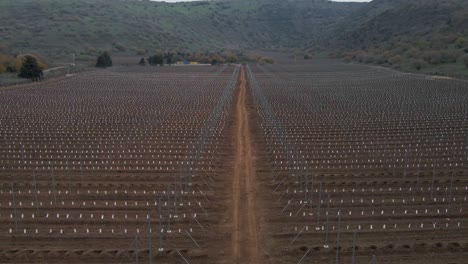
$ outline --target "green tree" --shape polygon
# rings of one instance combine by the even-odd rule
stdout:
[[[105,52],[101,54],[97,59],[96,67],[104,68],[113,66],[112,65],[112,60],[108,52]]]
[[[144,66],[146,65],[145,59],[143,58],[142,57],[139,63],[139,65]]]
[[[43,72],[41,67],[40,67],[38,62],[36,58],[32,56],[28,55],[26,55],[23,59],[22,65],[18,76],[22,78],[26,78],[30,79],[34,81],[39,81],[43,76]]]
[[[456,39],[454,43],[457,48],[462,48],[466,45],[468,44],[468,41],[463,38],[464,37],[460,37]]]
[[[168,53],[166,56],[166,63],[170,65],[174,63],[174,55],[172,53]]]
[[[148,59],[148,63],[153,66],[159,65],[163,65],[164,63],[164,56],[161,54],[155,54],[157,55],[150,56]]]
[[[411,64],[413,68],[419,71],[425,67],[426,67],[426,62],[422,60],[418,59],[415,59],[411,61]]]
[[[438,51],[433,51],[426,53],[424,56],[425,61],[426,61],[431,64],[435,65],[443,63],[442,62],[442,52]]]

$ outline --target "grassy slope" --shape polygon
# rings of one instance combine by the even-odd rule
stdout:
[[[335,51],[365,50],[384,62],[393,56],[399,55],[403,58],[401,64],[389,66],[408,71],[414,70],[414,60],[423,60],[426,53],[432,51],[455,50],[453,41],[458,37],[465,37],[468,49],[468,7],[465,0],[375,0],[367,4],[330,2],[326,0],[243,0],[208,2],[166,3],[145,1],[114,0],[13,0],[0,2],[0,51],[7,45],[7,52],[14,53],[35,52],[51,58],[69,58],[72,52],[76,52],[79,59],[92,59],[104,49],[134,55],[139,50],[147,50],[151,53],[158,50],[211,51],[224,48],[239,49],[273,48],[286,47],[300,48],[313,47],[313,53],[317,54],[317,46]],[[468,77],[468,73],[460,60],[455,63],[433,65],[426,63],[421,71],[429,73],[437,72]],[[459,52],[466,47],[457,47]]]
[[[372,3],[363,7],[344,19],[342,24],[338,26],[337,38],[332,40],[336,49],[349,50],[365,50],[379,62],[406,71],[418,71],[414,65],[420,62],[423,66],[420,72],[455,76],[468,78],[468,70],[462,62],[464,49],[468,48],[468,6],[465,0],[414,0],[410,1],[398,0],[374,0]],[[433,52],[446,52],[457,54],[458,61],[433,64],[428,60]],[[397,55],[401,56],[402,62],[396,65],[390,65],[386,60]],[[460,45],[455,42],[460,39],[466,41]]]
[[[93,56],[101,50],[108,49],[133,53],[139,49],[153,50],[163,49],[210,50],[218,48],[256,48],[290,46],[296,47],[317,41],[350,11],[355,10],[363,4],[339,3],[323,0],[299,0],[293,1],[271,0],[242,0],[219,2],[164,3],[158,2],[121,0],[17,0],[13,1],[0,1],[0,21],[9,21],[0,25],[0,45],[7,45],[11,51],[19,53],[28,51],[36,52],[57,58],[68,56],[73,51],[78,52],[80,56]]]
[[[344,34],[339,34],[339,39],[346,41],[352,46],[372,47],[381,45],[381,42],[404,38],[420,38],[427,39],[433,37],[434,34],[442,34],[442,35],[459,33],[462,34],[468,34],[468,16],[468,5],[466,5],[466,0],[419,0],[407,1],[397,0],[393,1],[387,0],[374,0],[370,5],[366,6],[352,14],[344,20],[345,25],[341,25],[341,29],[344,29]],[[358,21],[358,23],[353,23],[353,21]]]

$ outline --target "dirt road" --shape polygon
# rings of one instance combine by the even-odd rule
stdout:
[[[261,263],[259,259],[257,239],[257,228],[255,206],[255,197],[256,193],[255,186],[255,180],[254,157],[251,141],[251,137],[249,123],[249,115],[246,104],[247,88],[247,83],[245,69],[242,68],[240,76],[238,95],[236,105],[236,151],[234,167],[233,186],[233,209],[232,207],[233,225],[232,246],[234,263]]]

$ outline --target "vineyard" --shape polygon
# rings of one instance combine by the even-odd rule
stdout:
[[[468,85],[466,81],[400,73],[382,68],[339,63],[330,59],[311,63],[268,65],[173,67],[124,67],[88,72],[47,82],[0,88],[0,263],[347,263],[460,263],[465,263],[468,256],[468,215],[466,211],[468,184]]]
[[[462,81],[440,80],[424,76],[407,75],[384,69],[353,65],[324,63],[312,65],[276,66],[253,66],[248,68],[252,96],[251,107],[254,114],[256,142],[259,152],[258,172],[261,215],[268,215],[262,223],[266,252],[272,263],[462,263],[466,261],[468,245],[468,220],[466,211],[468,139],[468,84]]]
[[[62,263],[64,258],[72,262],[119,263],[131,263],[138,259],[145,263],[151,254],[157,260],[172,262],[187,258],[206,258],[208,249],[222,246],[223,237],[212,225],[222,218],[223,194],[217,189],[230,183],[227,177],[230,153],[229,137],[231,105],[239,67],[225,67],[161,68],[143,70],[139,68],[88,73],[58,82],[2,92],[1,100],[1,188],[0,193],[2,221],[0,259],[8,261]]]

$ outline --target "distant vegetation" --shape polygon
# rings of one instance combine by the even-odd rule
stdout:
[[[34,54],[18,55],[0,54],[0,74],[5,72],[14,73],[19,73],[24,61],[26,57],[33,57],[36,61],[38,65],[38,67],[42,70],[47,69],[47,65],[42,57]]]
[[[42,79],[43,77],[43,73],[42,69],[37,60],[34,56],[26,55],[23,59],[21,67],[19,71],[19,77],[24,78],[30,79],[33,81],[38,81]]]
[[[78,60],[93,60],[104,51],[122,55],[138,55],[151,65],[172,64],[181,61],[191,61],[216,65],[226,63],[252,61],[259,63],[272,63],[272,59],[253,56],[238,55],[237,51],[257,49],[294,51],[297,58],[312,59],[316,56],[330,55],[354,62],[378,64],[401,70],[468,77],[466,68],[468,49],[468,5],[465,0],[374,0],[369,3],[351,3],[322,0],[248,0],[170,3],[149,1],[123,0],[18,0],[14,1],[0,1],[0,20],[9,22],[0,25],[0,54],[21,54],[25,52],[45,55],[49,60],[68,58],[74,51]],[[2,55],[0,59],[0,72],[18,71],[21,59],[16,56]],[[160,53],[164,59],[153,63],[146,59]],[[234,51],[230,56],[226,56],[226,51]]]
[[[164,65],[164,55],[162,54],[151,55],[147,60],[149,65],[154,65],[152,66],[159,65]]]
[[[341,3],[324,0],[298,0],[294,1],[272,0],[248,0],[169,3],[150,1],[121,0],[16,0],[14,1],[0,1],[0,21],[9,21],[0,25],[0,45],[6,48],[11,54],[25,51],[38,53],[53,59],[71,58],[70,53],[75,52],[77,60],[93,60],[104,51],[121,54],[146,56],[155,51],[159,52],[178,51],[188,52],[201,51],[213,51],[221,49],[290,48],[306,47],[318,42],[323,36],[323,32],[328,32],[343,18],[350,12],[357,10],[363,3]]]
[[[146,60],[149,65],[179,64],[187,64],[191,63],[208,64],[215,65],[236,63],[249,62],[255,62],[261,64],[273,64],[274,60],[270,57],[247,54],[241,51],[223,50],[218,51],[208,52],[184,52],[178,51],[174,52],[158,53],[147,58]],[[146,65],[143,57],[139,62],[140,65]]]
[[[112,65],[112,60],[108,52],[104,52],[97,58],[96,67],[102,68],[111,67]]]
[[[444,74],[464,77],[468,77],[464,61],[468,53],[468,5],[466,0],[414,0],[410,1],[398,0],[375,0],[369,4],[356,11],[342,21],[336,32],[336,38],[329,39],[330,43],[337,50],[336,55],[343,57],[348,61],[378,64],[408,71],[418,71],[435,74]]]

